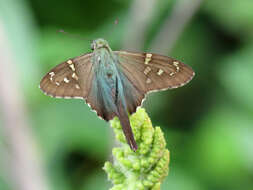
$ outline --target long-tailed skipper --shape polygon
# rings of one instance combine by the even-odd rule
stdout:
[[[190,67],[181,62],[169,57],[150,53],[140,53],[124,51],[112,51],[107,42],[103,39],[96,39],[91,45],[92,53],[88,53],[68,60],[56,66],[48,73],[44,76],[40,83],[41,90],[47,95],[58,98],[79,98],[84,99],[91,108],[96,111],[98,116],[107,121],[117,116],[121,122],[124,134],[130,147],[135,151],[137,150],[137,145],[132,132],[128,116],[128,113],[131,114],[136,111],[136,108],[142,104],[146,94],[150,92],[181,87],[190,81],[193,77],[195,73]]]

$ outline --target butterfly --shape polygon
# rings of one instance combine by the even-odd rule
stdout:
[[[95,111],[99,117],[107,121],[111,120],[116,116],[118,117],[122,126],[123,132],[129,145],[132,150],[136,151],[138,147],[131,128],[128,115],[134,113],[139,105],[140,107],[148,92],[156,91],[177,88],[183,86],[193,78],[195,74],[192,68],[175,59],[166,56],[150,53],[141,53],[125,51],[112,51],[107,41],[103,39],[96,39],[91,44],[92,52],[68,60],[58,65],[48,72],[42,79],[40,83],[40,88],[46,95],[58,98],[79,98],[84,99],[89,106]]]

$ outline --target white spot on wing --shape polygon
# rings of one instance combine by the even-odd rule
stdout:
[[[80,89],[80,86],[77,84],[75,85],[76,89]]]
[[[144,74],[147,75],[151,70],[151,68],[147,66],[144,71]]]
[[[50,72],[49,74],[52,78],[55,74],[54,72]]]
[[[74,64],[70,64],[69,66],[71,69],[71,70],[75,72],[75,68]]]
[[[152,56],[153,55],[148,53],[146,55],[145,62],[146,66],[150,61]]]
[[[159,72],[158,70],[157,75],[162,75],[163,72],[165,72],[161,69],[159,69]]]
[[[54,72],[51,72],[49,73],[50,77],[50,81],[53,81],[53,76],[54,78],[55,74]]]
[[[146,55],[147,58],[151,58],[152,56],[152,54],[148,53]]]
[[[78,77],[75,72],[74,74],[73,72],[72,77],[73,78],[76,80],[78,80]]]
[[[176,74],[178,72],[179,72],[180,68],[179,65],[178,67],[179,63],[178,61],[173,61],[173,65],[176,67],[176,71],[174,72],[172,72],[168,75],[172,76]]]
[[[69,83],[71,81],[66,77],[65,76],[64,81],[65,83]]]
[[[176,68],[176,72],[178,72],[180,69],[178,65],[180,63],[178,61],[174,61],[173,64]]]

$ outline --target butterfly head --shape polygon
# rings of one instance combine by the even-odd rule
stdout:
[[[91,49],[93,50],[101,48],[105,48],[109,49],[109,46],[107,41],[101,38],[94,40],[91,44]]]

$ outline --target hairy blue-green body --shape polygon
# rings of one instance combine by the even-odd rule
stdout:
[[[92,45],[94,50],[93,55],[91,59],[94,76],[91,87],[91,96],[95,99],[92,101],[98,101],[94,104],[97,104],[96,107],[100,107],[100,110],[103,109],[101,112],[102,113],[102,117],[108,120],[113,118],[114,116],[118,116],[121,122],[125,136],[130,146],[133,150],[137,150],[137,145],[134,139],[129,120],[127,108],[126,103],[126,99],[124,90],[132,91],[131,88],[127,89],[124,89],[123,86],[130,86],[129,82],[122,74],[118,64],[119,61],[117,56],[113,52],[110,48],[106,41],[102,39],[97,39],[99,40],[94,41]]]
[[[105,48],[101,48],[99,49],[94,50],[94,54],[92,58],[92,62],[94,70],[95,76],[95,80],[93,80],[92,89],[92,93],[96,94],[100,94],[105,107],[107,112],[113,112],[117,113],[117,103],[120,102],[123,104],[125,110],[126,108],[125,98],[124,95],[123,90],[122,83],[117,65],[117,59],[116,57],[110,49]]]

